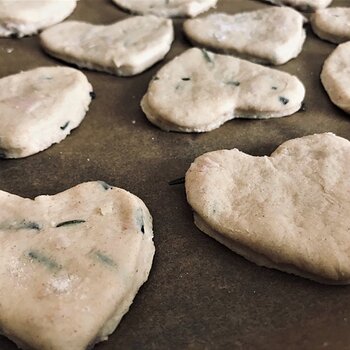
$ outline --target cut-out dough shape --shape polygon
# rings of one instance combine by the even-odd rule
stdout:
[[[350,40],[350,8],[340,7],[335,7],[333,8],[323,9],[315,12],[311,17],[311,23],[313,31],[322,39],[327,40],[334,43],[342,43]]]
[[[197,48],[193,48],[186,51],[161,68],[149,85],[148,90],[141,103],[142,108],[148,119],[154,124],[166,131],[197,132],[205,132],[217,128],[227,121],[236,118],[275,118],[289,115],[299,110],[303,101],[305,93],[304,86],[295,76],[230,56],[214,54]]]
[[[79,125],[84,118],[91,100],[92,87],[83,73],[73,68],[59,67],[42,67],[5,77],[0,80],[0,156],[4,158],[21,158],[37,153],[62,140],[75,128]]]
[[[333,0],[262,0],[262,1],[270,3],[277,5],[284,5],[294,7],[301,10],[306,11],[316,11],[314,10],[325,8],[329,6]]]
[[[328,133],[303,137],[285,142],[269,157],[255,157],[236,150],[224,150],[207,153],[196,159],[186,174],[186,186],[187,198],[194,211],[195,223],[199,229],[249,260],[259,265],[277,269],[329,284],[350,284],[350,278],[350,198],[350,141]]]
[[[154,253],[152,226],[152,219],[146,206],[139,198],[124,190],[112,187],[103,182],[88,182],[77,186],[53,196],[38,196],[35,200],[25,199],[0,190],[0,244],[1,248],[0,265],[0,275],[2,279],[0,291],[0,328],[3,333],[23,348],[46,350],[82,350],[91,349],[94,344],[107,339],[117,326],[123,316],[128,310],[140,286],[147,280]]]
[[[62,21],[74,11],[77,1],[75,0],[0,0],[0,37],[6,37],[11,36],[22,37],[28,35],[36,34],[39,30],[58,23]]]
[[[173,26],[171,20],[153,16],[135,16],[108,26],[98,25],[94,25],[83,22],[69,21],[59,24],[44,31],[40,36],[42,46],[46,52],[53,56],[81,67],[103,71],[122,76],[128,76],[137,74],[142,72],[163,58],[168,52],[174,37]]]
[[[321,80],[325,89],[333,103],[348,113],[350,113],[350,46],[350,42],[347,42],[338,46],[325,61],[321,74]]]
[[[262,63],[269,63],[277,65],[285,63],[295,57],[297,57],[301,50],[306,37],[305,31],[303,25],[305,18],[298,12],[290,8],[282,7],[272,7],[266,9],[229,15],[224,13],[215,13],[205,17],[187,20],[184,24],[184,30],[186,34],[193,43],[216,51],[234,55]]]
[[[129,12],[143,15],[144,14],[152,14],[157,16],[168,17],[194,17],[208,10],[216,5],[217,0],[112,0],[116,5],[125,10]]]

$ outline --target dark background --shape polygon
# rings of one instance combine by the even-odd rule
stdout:
[[[143,199],[153,215],[156,251],[153,267],[148,281],[141,289],[129,311],[108,341],[97,345],[96,350],[138,349],[350,349],[350,287],[326,286],[284,273],[256,266],[237,255],[199,231],[193,223],[191,210],[186,201],[183,185],[169,186],[168,181],[183,176],[193,160],[204,152],[220,149],[236,147],[245,152],[256,155],[269,155],[278,145],[289,139],[315,133],[331,131],[342,137],[350,138],[350,117],[331,103],[320,82],[319,76],[324,60],[336,46],[320,40],[307,27],[308,35],[302,55],[277,69],[296,74],[306,86],[306,110],[289,117],[272,120],[234,120],[211,132],[202,134],[166,133],[149,123],[140,109],[139,103],[151,78],[163,64],[190,46],[181,30],[183,20],[175,19],[176,40],[166,59],[141,75],[130,78],[121,78],[106,74],[84,70],[97,95],[84,121],[67,139],[36,155],[20,160],[0,160],[0,189],[29,198],[42,194],[55,194],[84,181],[101,180],[130,191]],[[38,36],[20,39],[0,39],[0,77],[44,65],[59,65],[64,64],[47,56],[40,49]],[[81,0],[70,19],[82,20],[98,24],[108,24],[129,16],[112,4],[110,0]],[[270,6],[258,1],[248,0],[219,0],[217,10],[233,13],[243,10],[251,10]],[[15,350],[14,344],[0,336],[0,350]],[[348,0],[335,1],[332,6],[348,4]],[[15,49],[9,54],[6,49]]]

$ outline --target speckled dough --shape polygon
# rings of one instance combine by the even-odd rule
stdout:
[[[261,1],[267,2],[278,5],[285,5],[294,7],[301,10],[310,11],[314,11],[318,9],[325,8],[329,6],[333,0],[263,0]]]
[[[350,113],[350,42],[348,42],[338,46],[326,60],[323,67],[321,75],[321,80],[325,89],[333,103],[348,113]]]
[[[107,339],[117,326],[123,316],[128,310],[140,286],[147,280],[154,253],[152,226],[152,219],[146,206],[139,198],[124,190],[112,187],[103,182],[91,182],[81,184],[71,189],[53,196],[38,196],[35,200],[25,199],[0,190],[0,244],[1,248],[0,265],[1,286],[0,291],[0,328],[5,335],[14,341],[22,348],[42,350],[82,350],[91,349],[94,344]]]
[[[26,35],[31,35],[36,33],[40,30],[54,24],[61,22],[73,12],[76,6],[77,0],[4,0],[0,0],[0,37],[6,37],[14,35],[18,37],[22,37]]]
[[[134,75],[140,73],[151,66],[158,61],[164,58],[171,46],[174,36],[172,21],[170,20],[153,16],[135,16],[108,26],[98,25],[92,25],[84,22],[70,21],[59,24],[44,31],[40,36],[42,46],[49,54],[82,67],[104,71],[114,74],[124,76]]]
[[[187,20],[184,24],[184,30],[186,34],[193,43],[216,51],[234,55],[261,63],[269,63],[277,65],[285,63],[298,55],[301,50],[306,37],[305,31],[303,25],[305,18],[298,12],[290,8],[271,7],[266,9],[256,11],[239,13],[234,15],[230,15],[223,13],[215,13],[205,17]]]
[[[229,56],[214,54],[210,52],[196,48],[191,48],[164,66],[156,75],[149,85],[148,90],[141,103],[142,108],[148,119],[154,124],[167,131],[202,132],[213,130],[229,120],[236,118],[274,118],[286,116],[292,114],[300,109],[305,93],[304,86],[295,76]]]
[[[269,157],[253,157],[236,149],[211,152],[197,158],[186,174],[186,188],[187,198],[195,213],[195,223],[203,231],[239,254],[259,265],[277,269],[329,284],[350,284],[350,216],[350,196],[350,142],[333,134],[327,133],[314,135],[288,141],[282,145]]]
[[[322,39],[324,39],[334,43],[342,43],[350,40],[350,8],[340,7],[317,10],[311,17],[311,22],[313,31]]]
[[[112,0],[115,4],[124,9],[130,12],[140,14],[151,14],[164,17],[194,17],[201,13],[205,12],[216,5],[217,0]]]
[[[6,158],[21,158],[37,153],[62,140],[83,120],[91,100],[92,87],[83,73],[75,69],[63,67],[41,67],[0,79],[0,156]]]

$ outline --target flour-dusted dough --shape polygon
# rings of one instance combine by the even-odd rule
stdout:
[[[334,43],[340,43],[350,41],[350,8],[342,7],[335,7],[333,8],[323,9],[315,12],[311,17],[311,22],[313,31],[322,39],[324,39]]]
[[[333,103],[348,113],[350,113],[350,42],[346,42],[346,43],[339,45],[325,61],[321,74],[321,80],[325,89]]]
[[[277,5],[282,5],[291,6],[304,11],[316,11],[314,10],[325,8],[329,6],[333,0],[262,0],[262,1],[271,3]]]
[[[184,24],[184,30],[186,34],[193,43],[216,51],[234,55],[261,63],[271,63],[276,65],[283,64],[295,57],[300,53],[306,36],[303,26],[305,19],[300,13],[290,8],[283,7],[273,7],[265,9],[249,12],[245,12],[232,15],[221,13],[214,13],[205,17],[187,20]]]
[[[91,100],[92,87],[83,73],[75,69],[63,67],[41,67],[0,79],[0,156],[4,158],[21,158],[37,153],[62,140],[83,120]]]
[[[242,256],[260,265],[292,273],[324,283],[337,284],[350,284],[350,196],[350,142],[333,134],[327,133],[299,138],[285,142],[269,157],[255,157],[236,150],[224,150],[207,153],[196,159],[186,174],[186,186],[187,198],[195,213],[195,223],[203,231]]]
[[[169,130],[185,132],[201,132],[213,130],[229,120],[236,118],[275,118],[289,115],[299,110],[304,99],[305,91],[303,84],[294,76],[230,56],[220,55],[196,48],[191,48],[161,68],[149,85],[148,90],[141,103],[142,108],[147,117],[152,123],[165,130]]]
[[[46,30],[40,35],[42,47],[50,54],[61,59],[75,64],[79,66],[108,72],[116,75],[127,76],[134,75],[142,72],[164,57],[170,49],[174,36],[172,21],[168,19],[152,16],[135,16],[108,26],[100,25],[94,25],[83,22],[69,21],[54,26]]]
[[[6,37],[14,35],[18,37],[22,37],[26,35],[31,35],[36,33],[40,30],[54,24],[61,22],[73,12],[76,6],[77,0],[0,0],[0,37]]]
[[[123,316],[128,310],[139,288],[148,278],[154,253],[152,226],[152,219],[146,206],[139,198],[124,190],[112,187],[103,182],[90,182],[81,184],[66,191],[53,196],[38,196],[35,200],[25,199],[0,190],[0,276],[1,280],[0,297],[0,330],[8,337],[24,348],[47,350],[84,350],[107,338],[115,329]]]
[[[206,11],[215,6],[218,0],[111,0],[119,7],[132,13],[141,14],[152,14],[157,16],[168,17],[194,17],[201,13]]]

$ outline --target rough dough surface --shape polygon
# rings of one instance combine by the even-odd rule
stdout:
[[[76,6],[77,0],[0,0],[0,37],[6,37],[14,35],[18,37],[22,37],[26,35],[31,35],[36,33],[40,30],[54,24],[61,22],[73,12]]]
[[[311,23],[313,31],[322,39],[324,39],[334,43],[342,43],[350,40],[350,8],[340,7],[335,7],[333,8],[323,9],[315,12],[311,17]]]
[[[321,80],[325,89],[333,103],[348,113],[350,113],[350,42],[347,42],[338,46],[325,61],[321,74]]]
[[[46,52],[65,61],[79,65],[77,66],[103,71],[122,76],[128,76],[140,73],[151,66],[158,61],[164,58],[171,46],[174,36],[173,26],[171,20],[152,16],[135,16],[108,26],[100,25],[93,25],[88,23],[75,21],[68,21],[52,27],[44,31],[40,36],[42,46]]]
[[[103,182],[90,182],[81,184],[66,191],[53,196],[38,196],[35,200],[25,199],[0,190],[0,244],[1,248],[0,265],[1,286],[0,291],[0,327],[3,333],[23,348],[46,350],[89,350],[96,343],[107,339],[117,326],[123,316],[128,310],[140,286],[147,280],[154,253],[152,226],[152,219],[146,206],[139,198],[124,190],[112,187]]]
[[[306,37],[305,31],[302,26],[306,19],[298,12],[290,8],[284,7],[271,7],[266,9],[229,15],[224,13],[214,13],[205,17],[187,20],[184,24],[184,31],[189,38],[195,45],[199,45],[215,51],[234,55],[261,63],[269,63],[277,65],[285,63],[298,55],[301,50]]]
[[[329,6],[333,0],[261,0],[263,1],[278,5],[284,5],[294,7],[301,10],[308,11],[314,11],[318,9],[325,8]]]
[[[327,133],[299,138],[285,142],[269,157],[253,157],[236,149],[211,152],[197,158],[186,174],[186,188],[187,198],[195,213],[196,224],[203,231],[246,258],[258,264],[303,276],[320,282],[334,284],[350,284],[350,278],[350,196],[350,142],[333,134]]]
[[[114,3],[123,9],[128,11],[132,13],[141,14],[152,14],[157,16],[168,17],[194,17],[208,10],[216,5],[217,0],[112,0]]]
[[[186,51],[161,68],[149,85],[148,90],[141,103],[142,108],[148,119],[154,124],[167,131],[196,132],[201,132],[213,130],[229,120],[236,118],[275,118],[289,115],[299,110],[303,101],[305,93],[304,86],[295,76],[230,56],[214,54],[197,48],[193,48]]]
[[[0,156],[4,158],[21,158],[37,153],[62,140],[70,133],[72,129],[76,128],[84,118],[91,100],[92,87],[83,73],[75,69],[64,67],[42,67],[9,76],[0,79]]]

